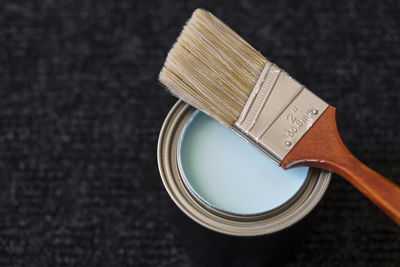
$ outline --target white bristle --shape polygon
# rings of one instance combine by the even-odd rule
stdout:
[[[253,89],[262,70],[267,61],[263,56],[226,25],[210,13],[201,9],[197,9],[185,26],[181,34],[170,51],[159,77],[160,82],[166,86],[172,93],[188,103],[208,114],[227,126],[231,128],[239,116],[250,94]]]

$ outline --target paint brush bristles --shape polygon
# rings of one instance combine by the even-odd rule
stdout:
[[[197,9],[185,26],[181,34],[170,51],[159,77],[160,82],[164,85],[175,95],[211,116],[225,125],[231,128],[240,115],[248,99],[267,60],[256,50],[226,25],[210,13],[201,9]]]

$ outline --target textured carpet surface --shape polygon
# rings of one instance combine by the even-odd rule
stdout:
[[[15,1],[0,1],[0,266],[400,266],[400,229],[342,178],[334,176],[327,193],[317,208],[298,225],[278,235],[250,238],[237,238],[214,233],[192,222],[173,204],[162,185],[156,162],[156,141],[164,118],[176,99],[166,93],[156,80],[167,52],[176,38],[183,24],[195,8],[204,7],[222,19],[264,54],[328,102],[338,108],[338,121],[343,138],[356,156],[400,185],[400,1],[331,1],[270,1],[140,1],[128,0],[102,1]]]

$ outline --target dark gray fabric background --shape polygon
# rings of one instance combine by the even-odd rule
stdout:
[[[176,99],[166,93],[158,83],[157,76],[168,51],[191,12],[198,7],[206,8],[222,19],[272,61],[279,65],[325,100],[338,108],[338,122],[343,138],[355,155],[379,172],[400,184],[400,5],[398,1],[299,1],[154,1],[115,0],[78,1],[0,1],[0,266],[400,266],[400,229],[342,178],[335,175],[326,195],[317,208],[298,225],[277,235],[252,238],[237,238],[214,233],[192,222],[171,201],[161,183],[156,160],[156,141],[164,118]]]

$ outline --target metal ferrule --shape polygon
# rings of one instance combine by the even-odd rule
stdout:
[[[314,94],[273,63],[268,62],[265,66],[240,116],[234,125],[233,130],[239,134],[255,146],[269,157],[276,163],[280,165],[285,157],[325,110],[329,105]]]

